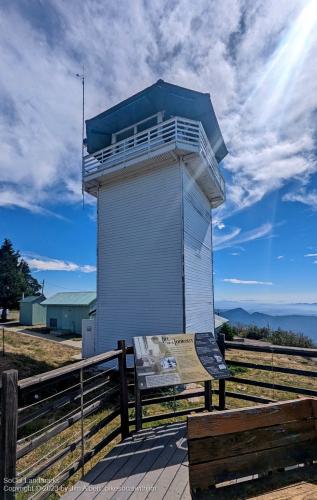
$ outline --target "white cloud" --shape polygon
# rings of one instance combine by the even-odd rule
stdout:
[[[310,254],[305,254],[304,257],[315,258],[317,257],[317,253],[308,253]],[[317,260],[316,260],[312,263],[317,264]]]
[[[75,76],[84,62],[87,75],[87,117],[94,115],[160,78],[205,92],[210,93],[230,154],[224,164],[229,173],[227,204],[218,212],[219,220],[262,199],[266,194],[295,182],[283,199],[305,203],[316,208],[316,193],[310,186],[312,175],[317,170],[314,149],[315,117],[313,113],[317,106],[317,66],[313,64],[317,37],[314,31],[315,10],[307,11],[316,1],[255,0],[246,6],[245,0],[209,1],[169,0],[106,2],[100,1],[57,0],[53,2],[34,2],[27,11],[21,2],[4,2],[0,10],[0,129],[1,137],[0,176],[2,183],[0,206],[18,206],[37,213],[50,214],[51,204],[80,202],[81,84]]]
[[[222,235],[214,234],[213,239],[213,246],[214,250],[225,248],[229,245],[229,247],[233,245],[232,241],[240,234],[241,230],[240,228],[235,228],[226,234]]]
[[[96,267],[91,265],[82,265],[84,266],[80,266],[79,268],[82,272],[87,273],[95,272],[96,271]]]
[[[281,260],[285,258],[284,257],[283,255],[279,255],[278,257],[277,255],[277,260]]]
[[[229,278],[222,281],[233,284],[250,285],[268,285],[270,286],[274,284],[271,282],[267,282],[252,280],[244,280],[233,278]]]
[[[242,233],[240,228],[236,228],[232,230],[228,234],[220,235],[214,234],[214,250],[221,250],[225,248],[229,248],[235,246],[251,241],[259,239],[269,235],[272,233],[272,224],[266,223],[256,228]]]
[[[288,193],[283,196],[283,200],[286,201],[295,202],[299,202],[310,206],[312,209],[317,210],[317,190],[308,191],[307,189],[303,188],[302,188],[298,190],[297,191]]]
[[[86,273],[96,272],[96,267],[89,265],[79,265],[72,262],[44,257],[35,257],[23,256],[28,263],[31,269],[35,271],[59,271],[72,272],[76,271]]]

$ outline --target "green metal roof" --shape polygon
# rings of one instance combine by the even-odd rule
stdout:
[[[42,304],[47,306],[50,305],[57,305],[80,306],[89,306],[92,302],[96,300],[96,292],[89,291],[87,292],[64,292],[58,293],[48,299],[44,300]]]
[[[18,302],[22,303],[33,303],[45,300],[45,296],[41,295],[36,295],[38,296],[29,296],[25,297]]]

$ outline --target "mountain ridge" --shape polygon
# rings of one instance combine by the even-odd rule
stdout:
[[[240,325],[248,326],[253,325],[260,327],[268,327],[274,330],[281,329],[290,331],[308,336],[317,342],[317,316],[301,315],[297,314],[279,315],[274,315],[258,312],[249,313],[244,309],[240,307],[226,310],[222,309],[218,311],[220,315],[228,319],[232,324],[237,326]]]

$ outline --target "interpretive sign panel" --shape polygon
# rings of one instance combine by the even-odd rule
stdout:
[[[216,342],[216,340],[211,333],[195,333],[191,334],[157,335],[142,337],[134,337],[135,363],[139,389],[168,386],[224,378],[231,376]]]

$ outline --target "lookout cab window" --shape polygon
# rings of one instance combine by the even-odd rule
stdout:
[[[160,112],[151,116],[124,129],[120,130],[112,135],[112,144],[115,144],[127,139],[132,138],[125,142],[125,147],[129,148],[147,141],[147,130],[155,126],[163,120],[163,112]],[[155,130],[151,135],[155,134]],[[140,133],[144,131],[144,134]]]

